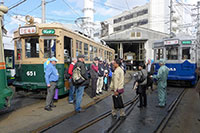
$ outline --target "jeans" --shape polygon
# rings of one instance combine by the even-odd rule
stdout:
[[[75,86],[73,86],[72,81],[72,79],[69,79],[70,86],[69,95],[69,102],[73,102],[74,100]]]
[[[81,109],[80,105],[81,105],[83,95],[85,86],[80,86],[76,87],[76,100],[75,111],[80,111]]]

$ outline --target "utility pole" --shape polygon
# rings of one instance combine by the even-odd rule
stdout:
[[[172,19],[173,11],[172,4],[173,6],[173,2],[174,1],[170,0],[170,7],[169,5],[170,11],[170,38],[172,38]]]
[[[200,37],[199,29],[200,31],[200,27],[199,18],[200,20],[199,15],[200,15],[199,12],[200,5],[200,1],[198,1],[197,4],[197,41],[199,45],[200,39],[199,35]]]
[[[45,0],[42,0],[42,23],[45,23],[46,19],[45,14],[46,16],[45,11],[46,11],[45,7],[46,3]]]

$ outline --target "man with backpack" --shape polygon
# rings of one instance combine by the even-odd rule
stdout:
[[[69,96],[69,100],[68,98],[69,101],[69,104],[73,104],[74,100],[74,97],[75,87],[72,82],[72,79],[73,69],[77,61],[77,59],[76,58],[72,58],[72,62],[69,67],[70,68],[66,69],[65,75],[65,79],[68,79],[70,84]]]
[[[75,111],[78,113],[85,111],[83,110],[82,110],[80,106],[81,104],[84,91],[84,88],[89,84],[88,80],[89,80],[87,71],[85,66],[84,59],[85,58],[84,55],[78,55],[77,60],[78,58],[78,60],[74,67],[73,72],[72,78],[73,82],[74,87],[75,85],[76,100],[75,107]]]

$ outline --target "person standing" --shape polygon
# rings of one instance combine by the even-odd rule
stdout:
[[[110,87],[112,91],[113,91],[115,96],[120,95],[122,95],[124,88],[124,72],[121,67],[120,68],[121,63],[120,59],[116,59],[113,63],[113,65],[115,69],[112,79]],[[120,116],[122,119],[126,117],[126,115],[123,107],[122,109],[121,107],[120,112]],[[117,118],[117,114],[116,116],[117,111],[114,107],[114,106],[113,104],[112,115],[115,118]]]
[[[148,106],[147,105],[147,98],[146,94],[147,80],[147,69],[146,71],[145,66],[142,62],[140,65],[139,63],[139,70],[138,74],[139,72],[138,77],[139,75],[138,80],[139,78],[138,82],[138,86],[137,90],[138,88],[137,92],[139,95],[140,102],[138,107],[140,108]]]
[[[97,99],[96,98],[96,93],[97,87],[98,73],[98,57],[95,57],[94,60],[93,64],[91,66],[90,70],[90,74],[92,82],[92,89],[91,98]]]
[[[98,75],[97,86],[96,95],[102,94],[103,83],[104,71],[104,65],[102,60],[100,57],[98,67]]]
[[[57,82],[59,78],[59,76],[58,72],[56,68],[56,63],[59,61],[54,57],[53,56],[50,60],[50,63],[46,66],[45,75],[45,79],[47,86],[47,90],[46,105],[44,109],[48,111],[52,111],[52,109],[50,108],[56,107],[53,103],[53,99],[55,91],[56,85],[57,87]]]
[[[78,55],[77,60],[78,58],[78,60],[74,67],[73,72],[73,76],[72,76],[74,87],[75,85],[76,96],[75,111],[78,113],[85,111],[82,109],[81,108],[81,104],[84,91],[84,89],[89,83],[88,81],[89,77],[88,79],[88,75],[85,65],[84,60],[85,56],[83,55]],[[80,72],[80,74],[81,77],[83,78],[81,82],[82,83],[76,83],[73,78],[74,75],[79,75],[79,74],[78,74],[74,72],[75,70]]]
[[[165,62],[162,58],[159,62],[160,67],[158,71],[158,74],[156,75],[150,76],[157,80],[158,84],[157,86],[158,92],[159,105],[156,106],[162,108],[166,106],[166,94],[167,80],[169,71],[167,67],[165,66]]]
[[[105,70],[104,76],[104,80],[103,89],[104,91],[108,91],[109,80],[108,79],[108,70]]]
[[[70,86],[69,94],[69,98],[68,101],[69,99],[69,104],[73,104],[74,102],[74,98],[75,86],[73,84],[72,79],[73,69],[76,63],[77,63],[77,59],[76,58],[72,58],[72,62],[69,67],[68,72],[70,76],[71,76],[69,80]]]
[[[121,65],[120,66],[124,72],[125,75],[126,73],[127,67],[122,58],[121,61]]]
[[[149,88],[150,86],[151,90],[152,92],[153,90],[153,81],[151,77],[154,73],[155,71],[155,69],[153,61],[154,60],[148,59],[147,66],[146,64],[147,68],[148,75],[147,80],[147,88]]]

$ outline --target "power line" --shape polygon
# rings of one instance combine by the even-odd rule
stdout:
[[[28,14],[36,10],[41,7],[41,4],[39,5],[31,10],[32,11],[28,11],[27,14]]]
[[[120,8],[107,4],[100,2],[94,1],[94,3],[107,7],[117,10],[121,11],[125,9],[124,8]]]
[[[62,0],[65,4],[66,5],[71,9],[73,13],[80,17],[81,17],[79,13],[74,10],[65,0]]]
[[[28,0],[24,0],[11,7],[8,9],[10,10],[14,8],[27,1]]]

